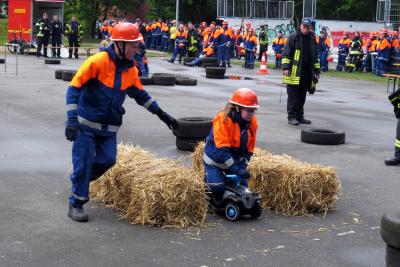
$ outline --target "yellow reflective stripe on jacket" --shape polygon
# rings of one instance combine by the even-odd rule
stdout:
[[[300,83],[300,77],[294,77],[288,76],[284,76],[283,82],[286,84],[295,85],[299,85]]]
[[[315,63],[314,66],[314,68],[319,69],[320,69],[320,63]]]
[[[282,60],[282,64],[290,64],[290,59],[286,58],[283,58]]]
[[[392,103],[396,101],[398,98],[397,96],[395,97],[389,101],[393,102]]]
[[[395,146],[398,148],[400,148],[400,140],[397,139],[395,143]]]

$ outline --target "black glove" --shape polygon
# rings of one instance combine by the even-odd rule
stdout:
[[[168,127],[170,129],[176,128],[178,124],[175,118],[174,118],[166,112],[162,111],[160,112],[158,112],[157,115]]]
[[[236,174],[243,179],[248,179],[250,178],[250,174],[246,169],[242,168],[238,170]]]
[[[67,140],[73,142],[71,141],[75,141],[77,136],[79,127],[79,123],[76,121],[72,121],[72,120],[67,122],[65,130],[65,135]]]

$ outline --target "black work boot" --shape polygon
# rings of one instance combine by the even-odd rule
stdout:
[[[298,119],[297,119],[300,124],[311,124],[312,122],[311,121],[304,118],[300,118]]]
[[[400,158],[392,157],[394,158],[389,158],[385,159],[385,165],[390,166],[400,165]]]
[[[289,120],[288,118],[288,124],[293,125],[299,125],[299,121],[298,120],[294,118],[290,118]]]
[[[87,222],[89,218],[88,219],[88,215],[84,213],[83,207],[79,208],[74,207],[70,204],[69,203],[69,207],[68,216],[73,220],[79,222]]]
[[[400,149],[396,147],[395,146],[395,150],[394,157],[393,158],[389,158],[385,159],[385,165],[391,166],[400,165]]]

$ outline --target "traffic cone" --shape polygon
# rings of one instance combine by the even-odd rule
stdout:
[[[264,75],[268,74],[267,65],[266,56],[265,52],[263,52],[262,59],[262,61],[260,65],[260,70],[259,68],[258,74]]]

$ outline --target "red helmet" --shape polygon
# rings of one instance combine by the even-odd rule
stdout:
[[[112,30],[110,40],[115,41],[130,42],[134,42],[143,40],[143,39],[139,32],[138,27],[134,24],[126,22],[122,22],[117,24],[116,24]]]
[[[249,32],[254,32],[254,28],[251,28],[250,27]]]
[[[380,32],[380,34],[387,34],[388,32],[388,30],[386,29],[381,29]]]
[[[247,22],[246,25],[246,26],[251,27],[251,22]]]
[[[398,36],[399,35],[398,31],[394,31],[391,33],[395,36]]]
[[[228,21],[226,20],[224,20],[222,24],[223,25],[228,25]]]
[[[330,56],[328,57],[327,58],[328,63],[329,62],[333,62],[333,58],[334,57]]]
[[[229,101],[231,103],[242,107],[253,108],[259,108],[258,100],[257,97],[256,93],[252,90],[247,88],[238,88],[234,93]]]

